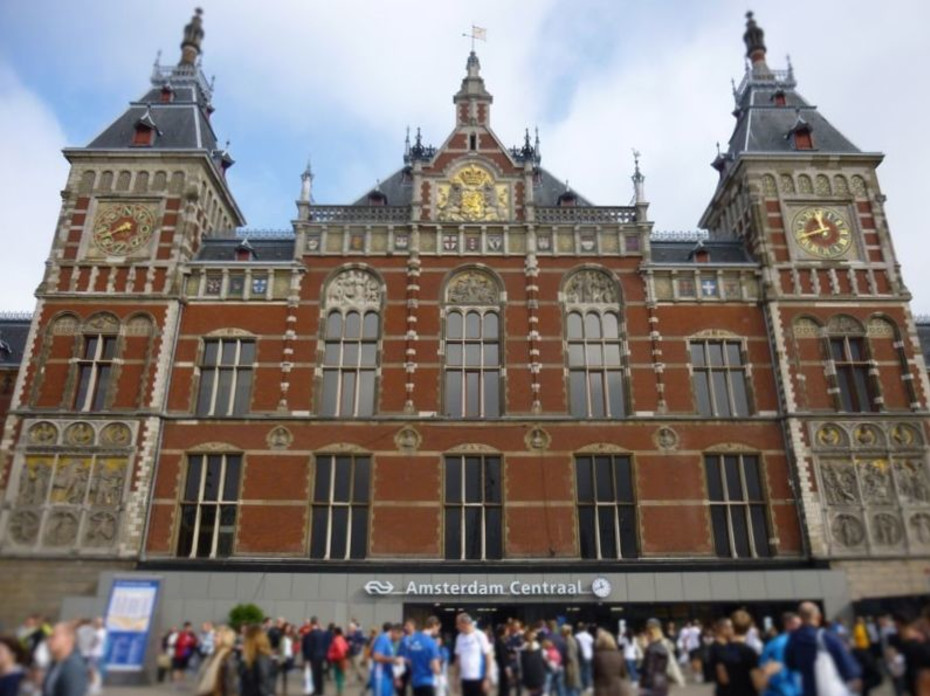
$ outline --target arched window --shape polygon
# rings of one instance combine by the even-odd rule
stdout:
[[[117,355],[119,332],[119,322],[116,317],[108,314],[101,314],[90,318],[82,328],[80,355],[77,364],[77,380],[73,408],[78,411],[100,411],[106,409],[112,399],[108,399],[115,359]]]
[[[601,271],[588,269],[577,272],[566,283],[564,294],[565,322],[568,370],[569,411],[573,416],[581,418],[619,418],[627,414],[622,361],[623,357],[618,289],[613,279]]]
[[[829,360],[832,364],[834,385],[838,409],[847,412],[870,412],[878,410],[877,389],[869,375],[870,367],[870,359],[865,331],[859,322],[847,316],[839,316],[830,320],[827,329],[827,343]]]
[[[496,282],[488,273],[474,269],[461,272],[452,278],[446,289],[446,309],[443,352],[445,356],[444,379],[444,414],[451,417],[468,418],[495,418],[501,415],[502,338],[500,307],[501,292]]]
[[[381,331],[380,309],[383,293],[380,281],[368,271],[353,269],[340,272],[330,283],[326,295],[323,349],[323,384],[319,413],[324,416],[365,417],[374,415],[376,407],[376,381]]]

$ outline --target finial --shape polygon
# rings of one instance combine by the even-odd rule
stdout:
[[[162,53],[161,49],[159,49],[158,51],[157,49],[156,57],[154,62],[153,67],[158,68],[160,64],[160,61]]]
[[[722,156],[719,140],[716,143],[717,156],[718,158]]]
[[[789,82],[794,82],[794,78],[793,67],[791,60],[790,54],[786,55],[787,69],[787,76]]]
[[[567,178],[565,181],[565,191],[568,192],[572,189],[570,189],[569,181]]]
[[[421,133],[421,131],[420,127],[417,127],[415,145],[418,150],[422,147]]]
[[[645,203],[644,188],[644,182],[645,178],[640,169],[639,162],[641,154],[639,151],[634,148],[632,152],[634,159],[634,173],[631,178],[634,184],[634,200],[636,204]]]
[[[764,42],[764,31],[757,25],[752,11],[746,12],[746,31],[744,34],[743,39],[747,49],[746,55],[751,61],[754,67],[761,63],[764,67],[765,61],[766,48]]]
[[[304,171],[301,175],[301,191],[299,200],[302,202],[311,203],[312,202],[311,195],[312,183],[314,176],[312,170],[310,157],[308,156],[307,164]]]
[[[534,144],[535,158],[535,163],[538,165],[541,161],[541,150],[539,132],[538,126],[534,128],[535,132],[535,140]]]
[[[405,144],[404,151],[405,158],[409,156],[410,152],[410,129],[409,124],[406,128]]]
[[[202,20],[203,10],[199,7],[195,9],[195,13],[190,22],[185,26],[181,48],[182,52],[180,65],[195,65],[201,52],[201,43],[204,36],[204,31],[202,27]]]
[[[379,192],[381,192],[380,185],[380,178],[376,178],[376,184],[374,188],[374,191]]]

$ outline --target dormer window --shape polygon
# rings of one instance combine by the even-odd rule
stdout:
[[[795,150],[813,150],[814,146],[812,136],[812,126],[801,117],[800,109],[797,109],[797,115],[796,122],[788,133],[786,137],[791,139]]]
[[[577,196],[571,190],[567,190],[560,195],[557,201],[558,207],[575,207],[577,204]]]
[[[144,124],[140,123],[136,125],[133,137],[132,144],[134,146],[153,146],[155,134],[155,129]]]
[[[163,103],[169,103],[174,100],[175,92],[168,84],[162,87],[160,95],[161,101]]]
[[[375,206],[379,207],[387,205],[387,196],[381,191],[376,189],[372,191],[368,194],[368,202],[369,206]]]
[[[699,241],[691,251],[689,254],[689,259],[696,263],[709,263],[711,259],[710,251],[704,245],[703,241]]]
[[[775,106],[787,106],[786,96],[785,92],[779,89],[773,96],[772,100]]]
[[[251,261],[255,256],[254,249],[246,238],[235,248],[235,257],[236,261],[245,262]]]

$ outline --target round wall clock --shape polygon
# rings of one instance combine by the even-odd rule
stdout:
[[[795,218],[793,226],[793,234],[798,245],[806,252],[817,257],[830,259],[839,257],[845,254],[851,246],[851,232],[848,224],[842,216],[834,210],[820,207],[813,207],[802,210]]]
[[[96,247],[108,254],[120,255],[132,252],[148,242],[153,233],[155,225],[155,215],[150,206],[137,203],[110,203],[101,205],[98,211],[93,230],[93,241]]]

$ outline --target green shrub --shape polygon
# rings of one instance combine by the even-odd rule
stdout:
[[[228,622],[231,628],[236,631],[239,631],[240,627],[244,625],[255,624],[261,623],[265,617],[263,612],[259,607],[254,604],[239,604],[230,609]]]

